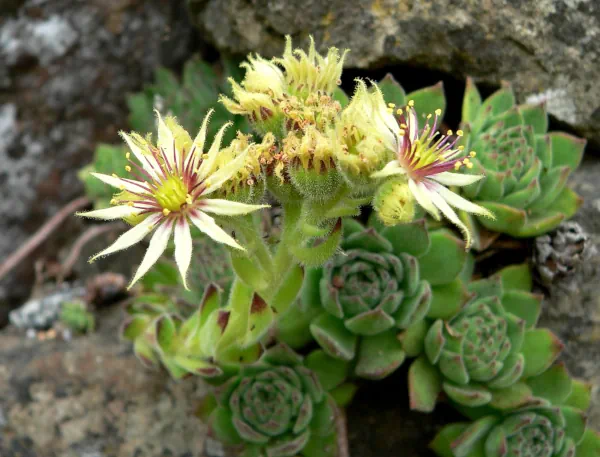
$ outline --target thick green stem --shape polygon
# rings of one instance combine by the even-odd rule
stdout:
[[[248,257],[252,260],[256,260],[258,264],[267,276],[271,275],[273,271],[273,261],[269,250],[265,242],[257,222],[251,215],[247,215],[243,219],[240,224],[237,224],[236,227],[244,241],[244,246],[248,252]]]

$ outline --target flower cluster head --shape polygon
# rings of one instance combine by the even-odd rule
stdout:
[[[347,175],[353,176],[363,174],[371,174],[380,168],[383,164],[392,159],[396,144],[395,137],[393,133],[397,128],[397,123],[394,115],[390,113],[386,104],[381,90],[374,84],[369,88],[363,80],[357,79],[354,95],[350,103],[340,114],[340,119],[332,133],[336,150],[336,158]]]
[[[486,209],[471,202],[449,190],[446,186],[465,186],[481,180],[484,175],[472,175],[453,172],[463,167],[473,167],[469,157],[464,157],[464,147],[457,144],[464,132],[457,130],[455,137],[450,129],[443,135],[437,129],[440,122],[441,110],[427,115],[425,125],[420,129],[418,115],[412,100],[405,108],[397,108],[390,104],[388,110],[390,114],[394,113],[398,116],[392,124],[387,116],[382,132],[386,132],[387,140],[392,144],[396,157],[385,165],[382,169],[372,174],[371,178],[384,178],[396,175],[404,178],[406,185],[420,206],[436,219],[440,220],[440,212],[462,231],[468,248],[471,243],[471,235],[465,224],[461,221],[452,207],[474,214],[494,218],[493,214]],[[383,222],[390,224],[396,223],[384,218]],[[469,156],[474,157],[477,153],[470,151]],[[386,198],[394,198],[392,193]]]
[[[130,287],[150,269],[164,252],[173,233],[175,245],[175,259],[186,288],[186,274],[190,264],[192,251],[191,225],[195,226],[201,231],[215,240],[237,249],[244,249],[229,234],[224,231],[208,213],[224,216],[242,215],[265,207],[265,205],[253,205],[212,197],[224,189],[231,188],[242,179],[250,180],[251,164],[247,167],[249,144],[244,149],[233,147],[223,152],[220,148],[223,135],[228,123],[220,129],[208,151],[204,152],[208,122],[211,112],[206,116],[195,140],[172,118],[163,119],[157,111],[158,125],[158,137],[156,145],[136,133],[120,132],[131,152],[127,152],[128,165],[124,168],[128,176],[123,178],[113,175],[93,173],[95,177],[121,191],[112,201],[113,207],[78,214],[85,217],[106,220],[124,219],[134,225],[110,246],[96,255],[91,260],[125,249],[139,242],[149,233],[154,231],[147,251],[131,282]],[[237,139],[243,144],[243,139]]]

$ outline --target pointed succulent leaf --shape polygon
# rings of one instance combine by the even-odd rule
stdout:
[[[441,319],[448,320],[458,313],[458,312],[466,302],[469,296],[465,288],[463,283],[459,278],[447,284],[432,286],[432,298],[430,307],[426,317],[433,319]]]
[[[231,411],[222,407],[217,407],[210,416],[209,422],[211,429],[220,440],[229,444],[238,444],[242,442],[242,440],[233,424],[233,415]]]
[[[338,248],[341,238],[342,233],[341,226],[341,219],[339,219],[329,236],[319,244],[313,244],[310,246],[292,246],[290,250],[300,263],[308,267],[317,267],[321,265],[334,254]]]
[[[360,314],[345,321],[344,324],[348,330],[355,334],[367,336],[379,334],[393,327],[395,323],[394,319],[381,309],[373,309]]]
[[[443,331],[444,323],[441,319],[437,319],[429,329],[424,340],[424,345],[425,353],[431,363],[436,364],[440,357],[446,342],[446,339]]]
[[[533,395],[547,400],[556,405],[563,405],[573,390],[572,381],[566,369],[565,365],[561,362],[550,367],[539,375],[526,380],[532,391]]]
[[[324,390],[329,391],[337,387],[343,383],[348,375],[349,365],[342,360],[330,356],[322,350],[314,350],[306,357],[305,364],[308,368],[316,374],[320,382]]]
[[[465,93],[464,94],[462,106],[462,112],[461,121],[464,123],[470,123],[474,122],[478,115],[482,102],[481,96],[471,77],[468,77],[466,81]]]
[[[535,134],[538,135],[542,135],[546,133],[548,128],[548,117],[545,103],[541,103],[536,105],[520,105],[519,109],[524,119],[525,124],[532,126]]]
[[[349,103],[349,99],[348,95],[344,92],[344,90],[337,86],[334,90],[332,95],[333,99],[339,102],[342,108],[346,107]]]
[[[429,412],[433,411],[439,395],[442,389],[442,381],[436,368],[423,356],[419,356],[411,365],[409,369],[409,385],[410,407],[412,410],[416,410],[424,412]]]
[[[587,418],[584,412],[580,410],[566,406],[562,406],[560,409],[565,421],[565,428],[566,436],[572,439],[576,444],[580,442],[583,437],[586,428]]]
[[[430,442],[429,447],[440,457],[455,457],[451,444],[467,429],[468,425],[467,423],[455,423],[444,426],[436,435],[434,439]]]
[[[532,399],[532,390],[525,382],[520,382],[514,384],[507,388],[501,389],[491,390],[492,395],[492,399],[489,406],[502,410],[513,410],[527,404]]]
[[[261,361],[271,365],[286,366],[293,366],[301,364],[303,360],[303,358],[288,346],[280,343],[268,349],[261,357]]]
[[[437,84],[414,91],[406,95],[406,100],[408,101],[413,100],[415,108],[418,114],[424,117],[428,114],[433,114],[438,109],[442,110],[442,115],[440,116],[442,119],[446,108],[446,100],[444,90],[443,82],[441,81],[437,83]]]
[[[522,377],[527,378],[538,375],[547,370],[556,359],[564,347],[563,343],[550,331],[546,329],[534,329],[526,332],[521,351],[525,359],[525,368]]]
[[[464,265],[467,255],[462,241],[449,231],[444,229],[436,231],[430,235],[431,242],[431,246],[428,252],[419,259],[420,271],[421,277],[429,282],[432,286],[449,283],[455,279],[460,273]],[[444,264],[444,268],[439,267]]]
[[[333,389],[329,392],[331,396],[335,402],[338,406],[343,407],[347,406],[351,402],[355,395],[358,389],[358,385],[348,382]]]
[[[391,243],[372,228],[370,228],[362,231],[353,233],[343,240],[341,247],[345,250],[356,249],[364,249],[373,252],[392,252],[392,247]]]
[[[484,218],[479,218],[480,223],[485,227],[491,230],[507,233],[516,232],[524,225],[527,217],[525,211],[502,204],[489,201],[482,202],[478,202],[478,204],[494,214],[496,218],[495,220]]]
[[[549,134],[552,151],[552,163],[553,167],[559,167],[566,166],[572,171],[576,169],[580,164],[586,143],[585,139],[572,136],[563,132],[553,132]]]
[[[516,265],[512,265],[504,268],[495,275],[501,278],[504,289],[509,290],[513,289],[530,292],[533,284],[532,278],[529,265],[526,263]]]
[[[430,323],[426,320],[422,320],[415,323],[402,332],[399,336],[404,351],[408,357],[415,357],[421,354],[424,350],[424,342]]]
[[[592,387],[591,384],[587,383],[577,380],[571,380],[571,392],[563,403],[566,406],[568,406],[585,411],[590,407],[591,401],[591,391]]]
[[[516,237],[525,238],[535,237],[551,231],[557,227],[565,218],[565,214],[557,211],[553,211],[529,217],[525,224],[513,232],[511,230],[506,232]]]
[[[394,103],[397,107],[401,107],[405,105],[408,99],[406,97],[404,89],[402,87],[396,80],[391,73],[387,73],[383,79],[377,83],[377,84],[383,95],[384,99],[386,103]]]
[[[353,334],[344,326],[343,322],[333,316],[324,313],[313,321],[310,326],[310,330],[314,338],[325,351],[327,353],[333,357],[348,361],[353,359],[356,352],[357,336]]]
[[[442,385],[443,391],[447,394],[449,398],[456,402],[467,406],[474,407],[482,406],[488,404],[492,399],[492,394],[486,388],[473,386],[459,386],[444,382]]]
[[[451,447],[455,457],[467,457],[479,444],[484,442],[486,437],[498,422],[497,418],[493,416],[489,416],[480,419],[474,422],[465,428],[460,435],[451,442]]]
[[[394,333],[390,332],[385,332],[377,335],[362,338],[358,352],[358,356],[355,371],[358,376],[368,379],[376,380],[384,378],[393,372],[401,365],[405,358],[405,354],[402,348],[402,345]]]
[[[541,311],[541,303],[544,296],[516,290],[509,290],[503,294],[502,303],[505,310],[524,320],[528,328],[533,328],[536,324]]]
[[[381,232],[382,236],[386,238],[392,245],[393,251],[396,256],[405,253],[418,257],[425,254],[429,251],[431,243],[427,229],[425,220],[421,219],[407,224],[400,224],[393,226],[384,228]]]
[[[600,456],[600,433],[594,430],[588,428],[585,432],[581,441],[577,446],[576,451],[576,457],[596,457]]]

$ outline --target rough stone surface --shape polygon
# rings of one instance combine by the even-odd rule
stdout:
[[[600,4],[595,0],[543,0],[534,2],[521,0],[486,0],[482,3],[465,0],[420,1],[404,0],[359,0],[350,2],[345,0],[291,2],[286,0],[188,0],[196,21],[204,30],[208,31],[219,48],[242,53],[256,51],[268,55],[281,54],[284,34],[291,34],[299,45],[306,44],[308,34],[312,34],[323,49],[332,45],[350,49],[347,66],[369,68],[400,63],[444,71],[458,77],[473,76],[479,81],[496,84],[503,80],[512,82],[521,101],[536,101],[547,100],[549,111],[560,120],[571,125],[588,137],[600,142],[600,85],[595,83],[600,67]],[[402,82],[402,73],[396,77]]]
[[[556,332],[566,345],[562,357],[573,375],[593,384],[593,404],[589,416],[590,426],[600,431],[600,250],[600,183],[597,178],[600,174],[600,160],[589,157],[573,175],[571,179],[571,186],[586,200],[578,213],[573,219],[589,234],[589,240],[592,244],[587,250],[584,261],[578,264],[569,274],[553,282],[546,291],[546,296],[539,325],[549,328]]]
[[[125,94],[140,88],[144,82],[151,80],[154,69],[159,65],[176,65],[189,55],[193,32],[182,1],[154,0],[12,0],[0,2],[0,164],[0,260],[11,252],[33,231],[65,202],[82,193],[82,187],[76,177],[76,170],[91,160],[97,141],[118,142],[117,130],[126,127]],[[0,283],[0,300],[25,296],[30,283],[25,280],[23,272],[32,272],[31,263],[25,263],[19,277],[13,276]],[[46,244],[55,252],[56,242]]]
[[[165,373],[145,370],[132,353],[129,343],[119,341],[117,335],[122,312],[114,307],[109,313],[100,316],[98,332],[90,336],[76,338],[71,341],[26,339],[24,332],[10,328],[0,332],[0,454],[4,457],[179,457],[204,456],[206,428],[194,413],[201,398],[206,392],[206,387],[195,378],[176,383]]]

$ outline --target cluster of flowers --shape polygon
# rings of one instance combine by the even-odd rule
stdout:
[[[120,190],[111,201],[114,207],[79,214],[86,217],[106,220],[123,219],[134,226],[111,246],[96,255],[93,259],[124,249],[142,240],[148,232],[154,231],[147,253],[133,279],[131,286],[144,275],[164,252],[173,231],[175,242],[175,257],[184,282],[191,258],[190,224],[217,241],[239,249],[244,249],[206,213],[233,216],[250,213],[267,206],[258,204],[263,194],[255,189],[270,176],[276,176],[280,182],[271,186],[292,186],[293,181],[307,197],[326,201],[335,191],[336,180],[344,179],[351,188],[351,194],[375,195],[374,207],[383,222],[389,225],[410,221],[414,216],[415,201],[439,221],[440,212],[462,230],[469,248],[470,233],[451,207],[494,218],[489,211],[472,203],[449,190],[446,186],[465,186],[482,179],[483,175],[470,175],[453,172],[472,165],[459,142],[463,131],[439,133],[441,110],[420,116],[412,100],[403,109],[387,105],[379,88],[359,80],[352,102],[344,109],[333,96],[340,80],[345,53],[341,55],[332,47],[325,58],[318,54],[312,41],[308,54],[301,50],[292,50],[289,37],[283,57],[269,61],[259,56],[248,58],[246,76],[241,85],[231,80],[235,100],[222,96],[222,102],[230,112],[248,116],[257,132],[263,135],[261,143],[252,143],[249,137],[240,134],[229,146],[222,148],[221,139],[228,124],[221,127],[210,147],[205,152],[208,113],[198,134],[194,139],[171,117],[164,120],[157,111],[158,133],[156,144],[134,132],[121,134],[130,149],[125,177],[94,174],[101,181]]]
[[[289,37],[282,58],[248,57],[244,81],[231,80],[232,94],[219,100],[230,113],[246,116],[259,138],[239,132],[229,145],[221,145],[228,124],[221,126],[211,142],[207,135],[209,112],[194,140],[173,117],[157,115],[157,138],[122,132],[129,150],[121,176],[93,172],[94,177],[117,189],[109,208],[85,212],[82,216],[105,220],[123,219],[132,227],[95,258],[126,249],[153,232],[147,251],[129,287],[142,278],[166,251],[173,234],[175,264],[186,290],[196,229],[228,248],[235,277],[226,303],[221,301],[219,288],[207,283],[200,305],[187,317],[169,296],[134,301],[122,331],[144,364],[164,366],[176,379],[196,373],[219,387],[201,408],[218,437],[231,444],[243,444],[247,457],[335,456],[337,405],[347,404],[356,389],[351,378],[382,379],[413,357],[408,376],[411,408],[430,413],[443,395],[475,422],[444,427],[431,447],[443,457],[507,456],[586,457],[598,454],[600,439],[586,428],[583,412],[589,405],[589,387],[570,378],[563,366],[554,364],[563,346],[550,331],[535,328],[542,298],[531,293],[532,281],[526,265],[508,267],[487,279],[473,281],[474,260],[468,248],[486,249],[479,227],[527,237],[547,231],[576,211],[580,199],[565,186],[567,176],[580,162],[584,142],[564,134],[547,134],[547,116],[544,107],[515,106],[513,93],[504,87],[484,102],[470,81],[466,90],[461,130],[442,130],[443,106],[408,96],[394,83],[398,101],[388,95],[383,85],[357,80],[351,101],[339,88],[345,53],[331,47],[325,57],[317,53],[312,39],[308,52],[293,49]],[[278,242],[269,246],[254,213],[267,207],[267,192],[282,206],[283,222]],[[369,203],[374,211],[367,228],[353,218]],[[443,217],[462,232],[462,240],[438,222]],[[316,342],[320,349],[299,355]]]

